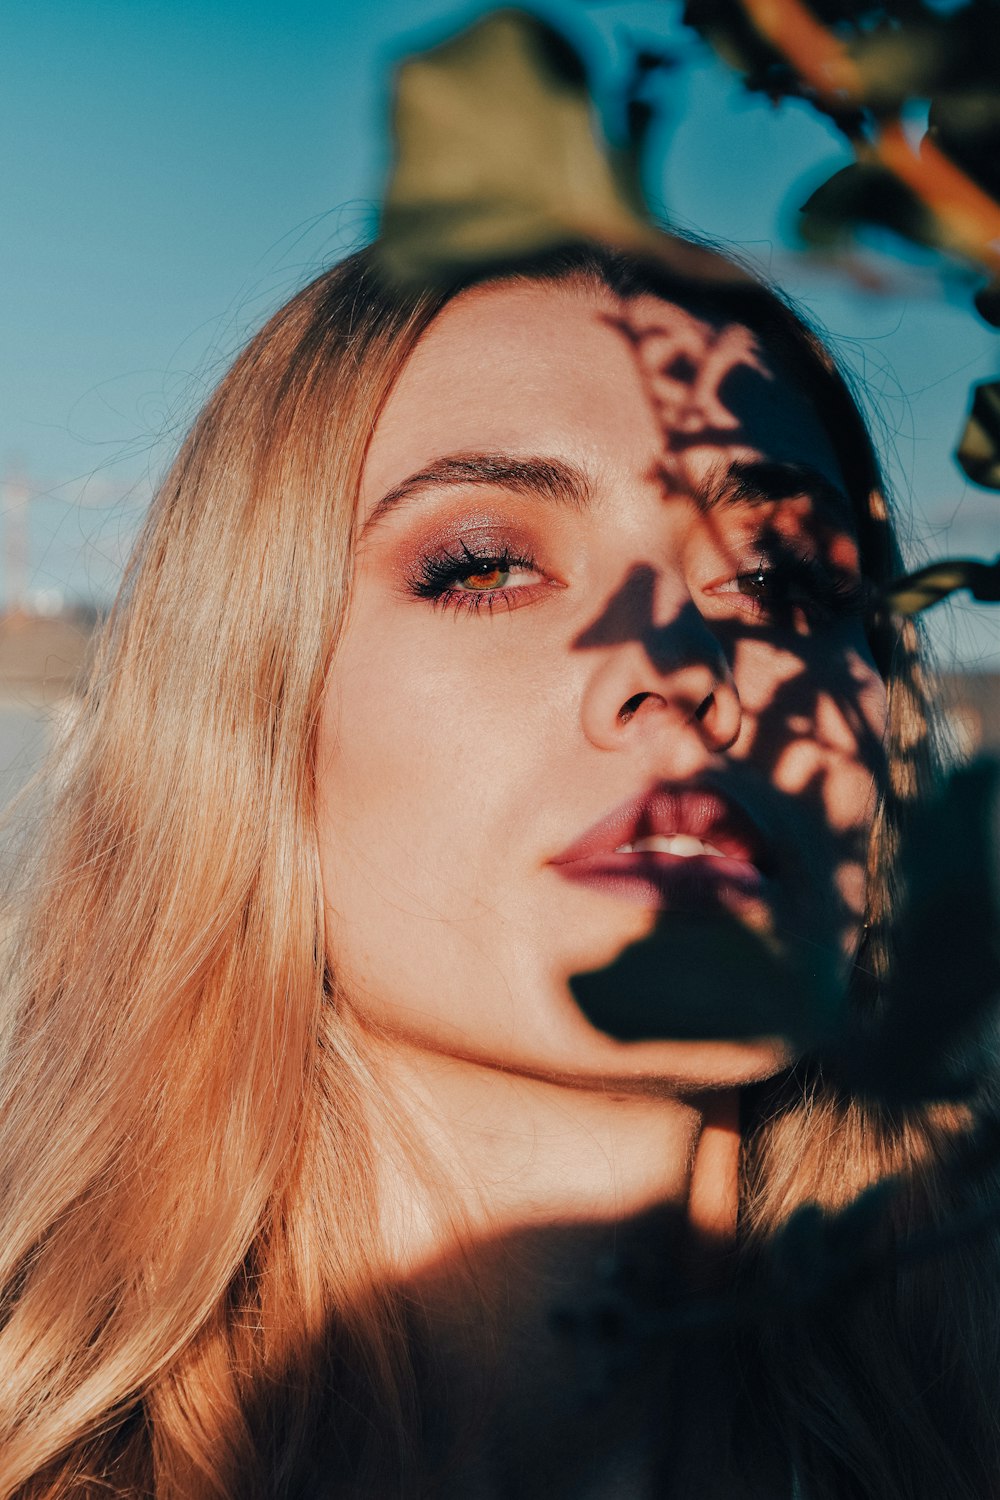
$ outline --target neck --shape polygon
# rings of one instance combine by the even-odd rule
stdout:
[[[395,1273],[410,1274],[460,1248],[527,1229],[576,1226],[590,1243],[619,1235],[624,1224],[667,1213],[701,1260],[728,1245],[735,1231],[739,1142],[737,1090],[719,1090],[682,1098],[651,1085],[641,1089],[609,1088],[600,1082],[576,1086],[510,1072],[392,1042],[381,1042],[377,1062],[391,1106],[396,1150],[379,1130],[383,1167],[382,1200],[389,1257]],[[432,1170],[414,1171],[421,1163],[432,1163]]]
[[[442,1495],[525,1496],[616,1492],[626,1480],[636,1495],[652,1494],[664,1400],[672,1385],[673,1345],[643,1342],[657,1306],[713,1285],[735,1230],[739,1139],[736,1090],[683,1099],[661,1092],[568,1086],[382,1043],[380,1062],[393,1128],[378,1133],[388,1277],[403,1287],[419,1381],[427,1472],[452,1474]],[[533,1454],[530,1486],[522,1473],[513,1488],[502,1476],[511,1453]],[[556,1491],[553,1475],[575,1474],[572,1490]],[[588,1475],[575,1473],[581,1454],[587,1455]]]

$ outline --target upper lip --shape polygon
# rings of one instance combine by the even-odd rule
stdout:
[[[712,844],[726,856],[753,864],[766,873],[772,862],[770,844],[756,817],[731,795],[709,787],[689,784],[680,787],[662,784],[650,791],[620,804],[588,829],[574,842],[550,861],[555,866],[615,853],[622,845],[655,835],[687,834]]]

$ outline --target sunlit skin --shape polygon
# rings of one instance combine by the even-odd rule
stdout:
[[[320,839],[331,964],[405,1115],[453,1183],[465,1217],[485,1235],[519,1225],[571,1220],[610,1225],[653,1205],[679,1205],[697,1237],[723,1238],[736,1219],[737,1086],[781,1068],[789,1053],[780,1038],[671,1042],[668,1035],[626,1044],[592,1027],[573,1000],[570,977],[605,967],[672,913],[566,877],[553,861],[616,808],[657,788],[707,784],[736,799],[766,831],[777,861],[763,890],[719,890],[719,903],[754,930],[833,958],[845,977],[857,946],[863,907],[863,856],[881,769],[885,692],[866,645],[850,513],[836,509],[844,481],[823,424],[753,333],[645,296],[626,303],[581,284],[479,287],[451,301],[420,342],[379,417],[363,476],[356,575],[348,624],[330,671],[319,740]],[[399,1266],[414,1268],[448,1252],[447,1235],[415,1211],[403,1173],[385,1212]],[[732,463],[806,467],[811,486],[781,499],[732,501]],[[826,593],[815,603],[812,582],[784,584],[781,607],[755,578],[786,552],[808,558]],[[713,380],[677,366],[696,398],[685,408],[661,356],[680,330],[686,349],[715,357]],[[579,491],[545,495],[516,475],[516,463],[573,471]],[[490,479],[484,459],[494,458],[507,478]]]

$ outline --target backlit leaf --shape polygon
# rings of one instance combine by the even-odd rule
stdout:
[[[947,79],[958,45],[947,22],[938,17],[927,16],[904,27],[883,23],[851,40],[850,54],[859,76],[861,90],[866,106],[878,113],[894,113],[910,98],[929,98]]]
[[[941,601],[957,590],[967,588],[974,598],[982,602],[1000,602],[1000,557],[994,563],[969,559],[948,559],[932,564],[896,580],[884,591],[883,598],[887,607],[897,614],[911,616]]]
[[[990,381],[975,386],[970,416],[956,453],[959,463],[968,476],[977,483],[989,488],[1000,489],[1000,381]]]
[[[395,107],[396,163],[385,201],[380,234],[382,262],[393,280],[420,284],[448,280],[467,271],[536,254],[564,243],[589,240],[656,253],[663,241],[650,222],[639,190],[636,151],[613,148],[601,139],[582,63],[566,41],[539,19],[510,9],[489,15],[452,40],[406,62],[400,70]]]

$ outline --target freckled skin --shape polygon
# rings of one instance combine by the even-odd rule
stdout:
[[[863,860],[881,762],[886,700],[858,618],[762,620],[736,578],[756,569],[764,523],[801,551],[824,550],[838,568],[857,567],[852,535],[820,526],[809,498],[700,513],[690,496],[732,458],[806,463],[842,485],[835,454],[818,418],[753,334],[641,296],[624,308],[609,294],[570,286],[494,285],[466,293],[449,304],[421,341],[382,411],[368,455],[361,496],[362,520],[386,492],[442,454],[493,452],[564,459],[586,472],[593,504],[585,511],[494,488],[447,489],[409,500],[381,519],[361,545],[349,622],[330,673],[319,739],[320,839],[331,960],[355,1009],[427,1055],[467,1058],[529,1077],[689,1087],[738,1083],[771,1072],[783,1059],[775,1043],[616,1042],[588,1024],[572,1000],[569,977],[605,965],[652,928],[656,914],[561,879],[550,861],[611,809],[662,782],[683,783],[707,774],[730,777],[779,842],[782,865],[773,902],[747,902],[740,915],[750,924],[851,957],[863,905]],[[478,612],[414,594],[423,556],[442,530],[452,538],[512,533],[533,566],[482,573],[466,586],[486,594],[507,583],[503,601]],[[717,369],[710,391],[693,382],[711,424],[684,410],[684,443],[674,441],[641,351],[661,347],[680,318],[689,357],[699,329]],[[602,636],[595,627],[617,597],[623,626]],[[622,585],[638,576],[650,581],[640,605]],[[642,708],[624,720],[621,706],[639,696]],[[650,337],[624,338],[622,318]],[[738,351],[731,370],[718,362],[724,348]]]

